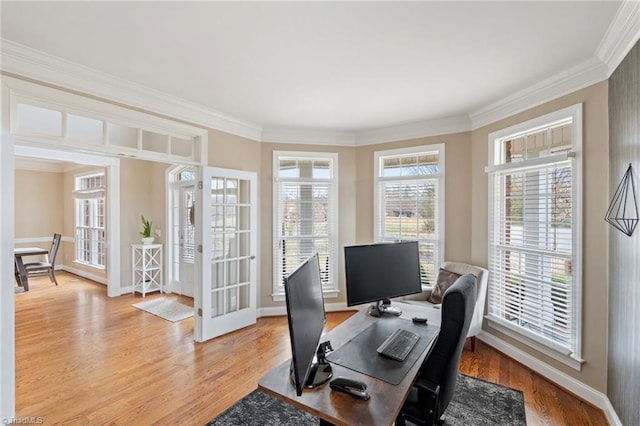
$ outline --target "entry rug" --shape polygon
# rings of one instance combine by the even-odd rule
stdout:
[[[526,421],[523,395],[521,391],[516,390],[463,375],[459,375],[456,391],[450,403],[445,412],[445,426],[496,426],[526,426]],[[295,426],[316,426],[320,423],[317,418],[258,390],[255,390],[206,425],[208,426],[282,426],[286,425]]]
[[[169,321],[174,322],[180,321],[193,316],[194,312],[194,308],[183,304],[174,299],[160,298],[156,298],[138,303],[131,305],[137,308],[155,315]]]

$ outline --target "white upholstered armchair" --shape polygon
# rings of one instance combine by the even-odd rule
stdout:
[[[469,329],[467,335],[471,340],[471,349],[475,351],[475,338],[481,330],[484,312],[488,280],[488,270],[484,268],[464,263],[448,261],[441,265],[441,270],[448,271],[461,276],[465,274],[470,273],[476,277],[477,293],[475,308]],[[402,302],[420,305],[424,304],[431,307],[439,305],[428,300],[431,296],[435,286],[416,295],[405,296]],[[438,281],[440,281],[446,273],[439,273],[439,277]]]

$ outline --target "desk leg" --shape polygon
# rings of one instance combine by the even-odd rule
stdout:
[[[16,276],[19,285],[23,287],[24,291],[29,291],[27,273],[23,263],[22,256],[15,256],[16,272]]]

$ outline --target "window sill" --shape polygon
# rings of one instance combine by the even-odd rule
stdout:
[[[75,260],[72,262],[77,265],[94,269],[102,271],[105,271],[106,269],[107,268],[103,266],[99,266]]]
[[[339,291],[337,290],[323,290],[323,295],[324,299],[337,298],[339,295]],[[284,301],[286,300],[285,293],[273,293],[272,296],[274,302],[279,302]]]
[[[489,327],[521,342],[533,349],[568,366],[577,371],[581,371],[582,366],[585,362],[585,360],[576,357],[569,353],[566,353],[554,348],[534,339],[529,336],[503,324],[488,316],[484,316],[488,323]]]

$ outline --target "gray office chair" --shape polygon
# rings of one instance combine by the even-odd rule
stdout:
[[[432,351],[423,363],[417,380],[402,408],[396,422],[396,426],[404,426],[406,420],[418,425],[432,425],[436,423],[442,423],[442,417],[454,393],[457,380],[460,357],[473,314],[476,300],[476,278],[471,274],[466,274],[457,279],[453,285],[445,292],[442,305],[442,318],[441,327],[437,341]]]
[[[54,234],[52,244],[46,261],[42,262],[36,262],[26,263],[24,266],[28,276],[39,276],[48,275],[53,282],[58,285],[55,275],[55,261],[61,240],[61,234]]]

